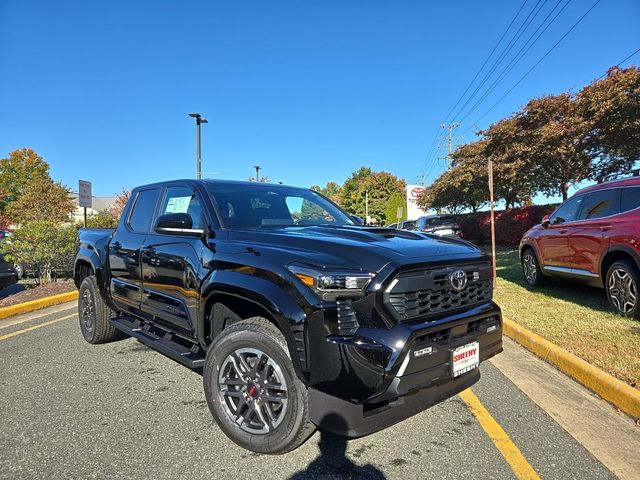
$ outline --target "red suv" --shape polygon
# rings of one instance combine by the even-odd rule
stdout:
[[[581,190],[561,205],[549,216],[545,216],[541,224],[530,229],[523,237],[520,244],[520,257],[526,282],[531,286],[541,285],[549,276],[577,281],[604,288],[610,303],[616,311],[626,316],[640,319],[640,300],[638,291],[640,286],[640,177],[636,176],[591,186]]]

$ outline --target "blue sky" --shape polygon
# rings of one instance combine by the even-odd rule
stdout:
[[[94,2],[3,0],[0,4],[0,156],[25,145],[34,148],[50,163],[53,177],[76,189],[78,177],[93,182],[94,195],[112,195],[121,189],[163,179],[195,177],[195,128],[187,112],[200,111],[210,121],[202,130],[203,171],[213,178],[247,179],[256,163],[271,180],[306,186],[334,180],[340,182],[361,165],[392,172],[412,183],[423,169],[433,178],[444,168],[435,161],[425,161],[436,130],[521,6],[522,0],[484,2],[368,1],[278,2],[122,1]],[[602,0],[562,43],[478,125],[483,127],[517,109],[531,97],[580,88],[640,47],[640,3],[636,0]],[[572,0],[504,82],[466,119],[459,132],[466,130],[532,66],[595,1]],[[550,0],[543,4],[539,21],[557,2]],[[529,11],[537,2],[530,0],[522,11]],[[626,64],[640,63],[640,53]]]

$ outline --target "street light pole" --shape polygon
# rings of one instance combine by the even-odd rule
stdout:
[[[201,124],[209,122],[198,113],[188,113],[189,116],[196,119],[196,163],[197,161],[196,170],[196,178],[201,180]]]

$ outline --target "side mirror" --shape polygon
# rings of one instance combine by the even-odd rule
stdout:
[[[547,228],[550,224],[550,217],[548,214],[544,216],[541,222],[541,225],[545,228]]]
[[[156,222],[154,229],[157,233],[179,235],[184,235],[199,236],[203,235],[204,231],[203,229],[192,229],[193,221],[191,216],[186,213],[172,213],[159,216]]]
[[[352,215],[351,218],[357,225],[364,225],[365,222],[364,221],[361,217],[354,215]]]

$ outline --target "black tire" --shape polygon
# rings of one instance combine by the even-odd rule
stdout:
[[[629,260],[620,260],[612,264],[608,269],[605,282],[605,288],[609,302],[615,311],[624,316],[640,320],[640,274],[637,267],[633,261]]]
[[[109,321],[117,316],[117,312],[113,311],[104,301],[99,292],[95,276],[92,275],[85,278],[82,282],[79,289],[78,306],[78,314],[81,332],[86,341],[92,344],[97,344],[109,342],[120,339],[124,337]]]
[[[264,318],[255,317],[237,323],[226,329],[219,335],[208,350],[203,373],[205,395],[210,410],[218,425],[231,440],[244,448],[258,453],[271,454],[282,454],[297,448],[315,432],[315,426],[310,422],[307,389],[297,376],[289,355],[285,339],[275,326]],[[221,386],[222,381],[228,382]]]
[[[522,252],[521,263],[524,277],[527,284],[532,287],[536,287],[545,284],[547,279],[542,272],[536,254],[532,248],[528,247]]]

